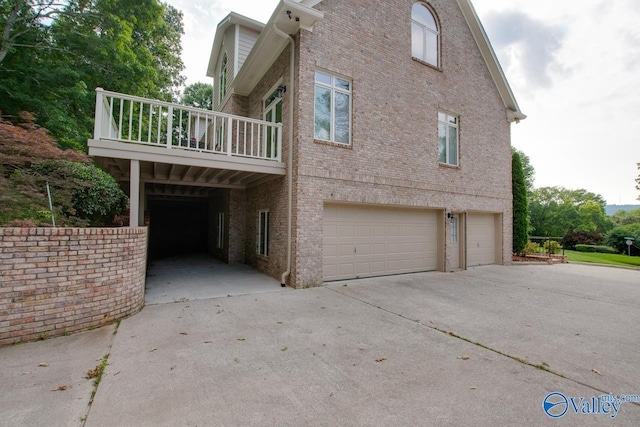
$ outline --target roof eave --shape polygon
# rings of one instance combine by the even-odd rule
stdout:
[[[260,32],[262,32],[265,26],[264,24],[252,19],[234,12],[231,12],[224,18],[220,22],[217,27],[211,51],[210,58],[207,69],[207,77],[215,77],[217,61],[222,44],[224,35],[228,28],[233,25],[240,25],[254,30]]]
[[[508,111],[507,118],[510,122],[518,122],[528,117],[522,113],[495,53],[491,45],[487,35],[473,6],[469,0],[457,0],[459,6],[477,44],[502,99],[504,104]]]
[[[253,90],[260,80],[273,64],[287,45],[289,41],[277,33],[280,31],[290,35],[296,35],[301,28],[312,32],[315,22],[324,18],[324,13],[316,10],[292,0],[281,0],[275,9],[269,21],[266,25],[233,82],[230,89],[236,94],[247,96]]]

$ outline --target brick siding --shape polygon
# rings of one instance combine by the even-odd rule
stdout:
[[[143,307],[146,269],[147,228],[0,228],[0,345],[39,339],[43,336],[49,337],[101,326],[136,313]]]

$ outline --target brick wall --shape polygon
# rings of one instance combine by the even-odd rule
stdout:
[[[146,266],[147,227],[133,228],[0,228],[0,345],[32,340],[98,327],[138,312],[143,307]]]

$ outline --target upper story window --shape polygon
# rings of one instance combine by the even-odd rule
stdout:
[[[219,76],[218,97],[218,104],[222,103],[226,95],[227,89],[228,58],[226,53],[225,53],[221,64]]]
[[[351,81],[324,72],[316,71],[315,76],[315,123],[314,138],[321,140],[333,142],[347,145],[351,144]]]
[[[433,13],[425,4],[418,2],[413,5],[412,12],[412,56],[415,58],[437,67],[439,67],[439,31],[437,23]]]
[[[459,136],[458,132],[459,128],[459,121],[458,117],[443,113],[438,113],[438,157],[439,163],[455,166],[458,166],[458,157],[459,151],[458,146]]]

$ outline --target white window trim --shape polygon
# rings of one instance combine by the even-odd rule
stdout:
[[[316,69],[314,72],[314,139],[321,141],[325,141],[346,146],[351,146],[352,142],[353,124],[353,80],[344,76],[320,69]],[[315,89],[318,86],[331,90],[331,118],[330,116],[331,132],[330,139],[327,140],[315,137]],[[335,94],[336,92],[348,95],[349,97],[349,138],[348,143],[344,143],[335,141]],[[315,80],[315,72],[319,72],[331,76],[332,85],[328,85],[324,83]],[[336,78],[343,80],[348,81],[350,85],[350,90],[347,91],[336,87],[335,82]]]
[[[416,59],[426,64],[428,64],[437,68],[440,68],[441,59],[441,55],[440,34],[441,33],[439,23],[433,10],[430,6],[420,1],[413,4],[420,4],[426,8],[431,14],[434,20],[436,27],[435,31],[425,26],[421,23],[413,19],[413,12],[412,15],[411,24],[415,24],[419,26],[423,30],[422,41],[424,48],[423,54],[423,58],[420,58],[413,56]],[[430,32],[436,36],[436,64],[427,61],[427,41],[426,32]],[[411,41],[413,51],[413,38]]]
[[[226,97],[228,81],[229,77],[228,72],[228,53],[225,51],[220,64],[220,68],[218,76],[218,103],[220,106]],[[225,74],[224,82],[224,86],[223,83],[223,66],[224,68],[224,76]],[[226,58],[226,63],[224,62]]]
[[[269,235],[270,213],[268,209],[263,209],[258,211],[258,220],[257,247],[257,253],[259,256],[268,257],[269,255]],[[262,236],[263,226],[265,226],[264,233],[264,241],[261,241]],[[263,214],[266,220],[266,226],[263,222]]]
[[[460,160],[460,116],[450,113],[443,111],[439,111],[438,114],[443,114],[447,117],[456,117],[456,125],[452,124],[446,119],[443,123],[438,116],[438,128],[441,123],[445,125],[447,130],[445,138],[445,162],[441,162],[439,158],[439,150],[438,153],[438,160],[439,164],[454,167],[459,167],[460,165],[459,158]],[[456,134],[456,142],[457,148],[456,152],[457,156],[455,160],[455,163],[451,163],[449,145],[450,147],[450,143],[449,136],[450,138],[449,129],[451,128],[455,128]],[[439,133],[438,135],[438,145],[439,143]]]

